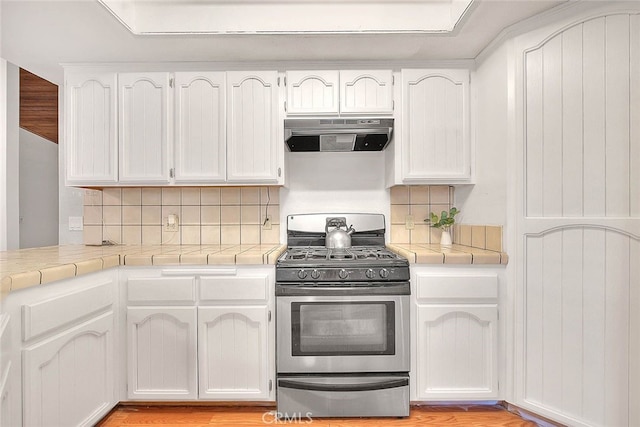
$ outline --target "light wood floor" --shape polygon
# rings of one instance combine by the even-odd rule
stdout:
[[[178,426],[182,427],[191,426],[230,426],[251,427],[271,425],[275,426],[296,425],[315,427],[377,427],[396,426],[400,427],[419,426],[483,426],[536,427],[535,423],[523,419],[499,406],[483,406],[449,407],[428,406],[412,407],[410,417],[400,419],[392,418],[322,419],[276,420],[273,414],[275,409],[268,407],[232,407],[174,406],[147,407],[137,406],[119,406],[97,426],[106,427]]]

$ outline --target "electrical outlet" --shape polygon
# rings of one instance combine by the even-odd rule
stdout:
[[[175,214],[169,214],[165,220],[164,225],[164,230],[170,232],[177,232],[178,230],[179,223],[178,222],[178,216]]]
[[[263,221],[262,229],[265,230],[271,230],[272,228],[272,222],[271,215],[267,215],[267,216],[264,222]]]
[[[405,218],[405,229],[410,230],[414,229],[415,227],[414,220],[412,215],[406,215]]]

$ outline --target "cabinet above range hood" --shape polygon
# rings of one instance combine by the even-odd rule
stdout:
[[[392,135],[394,119],[389,118],[355,119],[337,119],[327,118],[325,119],[285,119],[284,124],[284,134],[285,142],[292,152],[334,152],[357,151],[382,151],[387,145]]]

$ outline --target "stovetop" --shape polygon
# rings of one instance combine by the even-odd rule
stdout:
[[[330,213],[332,214],[306,214],[288,215],[287,220],[287,251],[280,256],[276,264],[276,282],[324,282],[348,283],[409,281],[409,264],[407,259],[388,250],[385,246],[385,223],[383,214]],[[330,220],[338,217],[355,230],[351,236],[351,247],[343,249],[329,249],[325,247],[325,234]]]
[[[281,263],[294,265],[312,263],[316,266],[318,262],[323,263],[340,263],[363,262],[373,261],[377,265],[387,262],[393,262],[403,258],[383,247],[377,246],[360,246],[342,249],[330,249],[318,246],[310,246],[306,247],[291,247],[279,258]]]
[[[331,249],[315,246],[308,247],[291,247],[281,255],[276,264],[276,282],[283,282],[376,282],[404,281],[409,279],[409,264],[407,259],[392,252],[381,246],[359,246],[346,249]]]

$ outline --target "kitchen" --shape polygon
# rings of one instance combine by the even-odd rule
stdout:
[[[402,246],[411,261],[411,286],[428,286],[434,276],[450,275],[453,279],[472,275],[481,290],[488,274],[498,281],[485,295],[465,294],[457,301],[418,290],[411,314],[427,316],[455,303],[487,318],[499,336],[491,342],[491,363],[478,371],[492,374],[480,381],[488,391],[484,400],[462,385],[453,399],[505,401],[555,421],[572,425],[637,425],[639,414],[631,402],[638,401],[638,269],[639,203],[638,174],[638,6],[636,2],[569,2],[496,33],[480,47],[467,40],[454,57],[433,50],[436,44],[456,50],[456,37],[417,42],[417,36],[363,36],[351,45],[338,42],[333,55],[322,61],[327,49],[312,50],[297,63],[273,51],[293,42],[274,36],[255,36],[266,57],[250,56],[252,63],[242,63],[242,48],[249,49],[246,37],[227,36],[236,50],[224,63],[206,63],[183,51],[169,62],[151,57],[152,51],[95,52],[89,49],[57,61],[50,78],[60,83],[65,101],[72,85],[63,85],[61,61],[70,77],[90,72],[106,74],[112,83],[116,74],[151,78],[198,72],[224,74],[228,102],[244,70],[256,70],[249,75],[274,80],[275,100],[286,100],[296,73],[313,70],[313,76],[338,73],[338,82],[348,81],[347,70],[390,71],[393,81],[394,138],[383,152],[291,153],[283,146],[283,126],[274,126],[275,152],[256,154],[256,158],[269,158],[272,175],[249,187],[233,186],[233,179],[243,180],[244,164],[226,161],[227,174],[217,191],[208,185],[151,184],[151,178],[175,182],[181,175],[144,177],[111,167],[117,182],[83,186],[106,188],[77,197],[66,198],[61,188],[61,211],[74,200],[85,219],[85,234],[95,243],[105,241],[161,244],[163,253],[153,255],[156,261],[176,259],[171,243],[206,245],[210,242],[286,245],[288,215],[310,213],[382,213],[386,219],[386,243]],[[440,233],[422,222],[429,208],[456,205],[461,211],[459,223],[484,227],[480,251],[487,250],[487,227],[502,227],[501,244],[492,248],[509,256],[484,266],[446,266],[429,265],[430,251],[406,245],[438,243]],[[429,118],[428,106],[411,104],[423,89],[410,84],[432,74],[447,74],[449,81],[460,83],[465,122],[454,124],[467,139],[458,153],[437,152],[427,157],[411,138],[430,141],[426,131],[412,127],[411,113]],[[21,26],[34,28],[44,16],[57,17],[59,5],[35,14],[38,3],[3,2],[3,34],[8,26],[18,40],[29,40]],[[412,382],[412,401],[447,401],[433,376],[421,375]],[[62,11],[73,14],[85,8],[102,13],[100,23],[127,43],[133,40],[101,5],[82,2]],[[26,68],[46,70],[36,59],[27,60],[29,50],[3,36],[3,57]],[[133,305],[125,300],[93,308],[101,315],[132,305],[140,313],[152,309],[151,300],[138,296]],[[113,394],[124,400],[127,361],[120,357],[111,367],[120,379]],[[101,253],[103,274],[110,274],[118,248],[90,247]],[[453,242],[474,244],[474,227],[459,228]],[[213,297],[200,306],[174,307],[177,311],[214,313]],[[249,306],[267,314],[275,301],[251,296]],[[26,346],[32,348],[51,328],[35,325]],[[83,168],[68,163],[72,156],[61,155],[63,180]],[[441,163],[428,161],[451,155],[462,163],[447,163],[457,174],[446,176]],[[123,255],[139,265],[154,259],[141,251]],[[64,230],[60,234],[60,243],[83,243],[82,237]],[[12,387],[20,387],[19,361],[13,358]],[[103,287],[96,287],[90,301],[113,298]],[[176,215],[178,232],[162,230],[169,215]],[[304,36],[310,45],[335,44],[319,36]],[[239,256],[248,265],[255,259],[269,254],[247,252]],[[128,279],[143,289],[148,278],[131,275]],[[154,36],[168,47],[181,42],[166,36]],[[56,294],[42,286],[37,298],[53,298]],[[224,265],[226,253],[204,254]],[[111,136],[124,145],[129,141],[114,128]],[[289,86],[278,86],[276,79],[289,74]],[[273,107],[284,119],[284,102],[276,102]],[[207,221],[212,205],[220,218]],[[113,116],[127,106],[112,104]],[[431,336],[428,327],[411,335]],[[32,288],[24,289],[24,298],[36,296]],[[268,390],[258,399],[275,400]],[[5,21],[8,11],[15,13],[13,23]],[[36,314],[39,304],[24,302]],[[233,112],[233,105],[220,101],[225,110]],[[134,206],[140,217],[125,215]],[[456,76],[466,70],[471,82]],[[126,348],[123,333],[115,343]],[[21,64],[17,50],[23,48],[25,59]],[[194,49],[205,37],[193,37]],[[241,217],[239,221],[222,222],[222,218]],[[237,129],[227,127],[227,141]],[[178,279],[175,271],[162,279]],[[194,264],[203,254],[193,253]],[[473,25],[474,10],[466,23]],[[270,284],[270,271],[262,273]],[[387,42],[398,50],[393,55]]]

